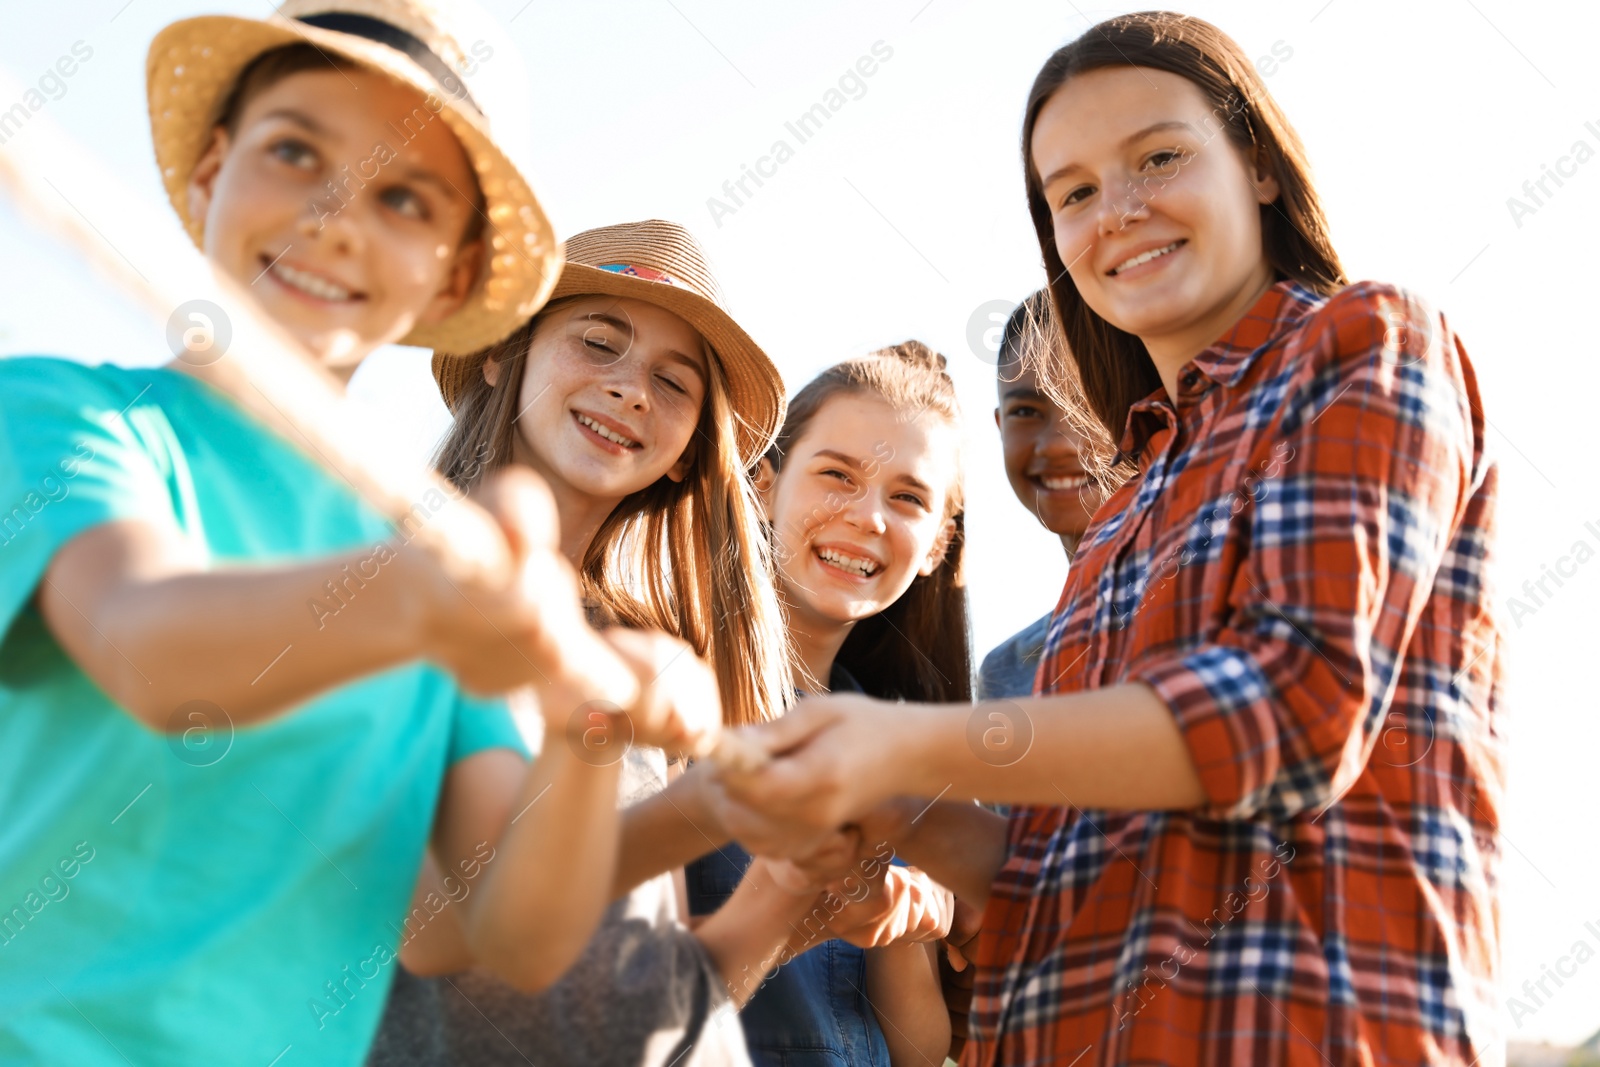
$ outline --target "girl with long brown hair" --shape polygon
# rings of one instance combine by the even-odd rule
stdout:
[[[783,384],[774,366],[727,312],[697,242],[674,223],[651,221],[606,227],[572,236],[551,301],[509,338],[467,359],[434,358],[435,376],[457,419],[437,459],[440,470],[464,491],[495,469],[526,465],[547,483],[558,510],[560,549],[576,570],[594,623],[658,629],[680,639],[709,663],[716,677],[726,724],[762,722],[783,710],[788,676],[785,635],[748,468],[766,448],[783,417]],[[817,890],[776,885],[761,866],[723,914],[690,931],[683,925],[677,876],[663,865],[607,906],[618,856],[630,849],[615,809],[661,791],[676,772],[658,751],[630,747],[625,724],[594,705],[544,709],[543,735],[528,738],[546,777],[582,781],[596,811],[514,810],[503,785],[522,761],[506,750],[464,761],[449,772],[468,788],[499,798],[507,819],[582,824],[583,840],[551,832],[544,868],[503,889],[534,901],[547,886],[590,901],[599,925],[570,922],[553,934],[518,989],[477,968],[453,927],[455,912],[426,903],[465,894],[450,872],[423,877],[400,957],[408,973],[398,976],[371,1064],[539,1062],[554,1065],[722,1064],[746,1062],[731,981],[761,970],[816,903]]]
[[[796,662],[796,686],[803,694],[861,692],[886,700],[969,701],[972,693],[964,564],[965,545],[960,412],[944,358],[918,341],[909,341],[831,366],[798,392],[757,476]],[[920,870],[887,864],[893,851],[880,839],[866,843],[871,874],[854,867],[855,882],[834,887],[842,895],[859,886],[851,914],[791,946],[794,955],[758,990],[740,1014],[755,1067],[847,1063],[861,1067],[892,1067],[942,1062],[952,1036],[939,981],[936,941],[947,933],[951,912],[946,891]],[[691,912],[718,916],[753,861],[738,844],[729,844],[699,858],[686,867]],[[919,899],[930,900],[942,915],[907,934],[890,922],[863,930],[859,921],[872,912],[924,911]]]
[[[1048,635],[1035,697],[960,708],[887,706],[855,695],[813,699],[759,732],[776,758],[761,772],[724,775],[725,823],[760,854],[803,855],[853,821],[864,840],[887,839],[983,913],[968,1063],[1471,1063],[1498,1045],[1498,818],[1504,796],[1500,630],[1489,592],[1497,482],[1473,366],[1442,314],[1393,285],[1346,282],[1299,140],[1238,44],[1202,20],[1161,12],[1120,16],[1096,26],[1047,60],[1027,100],[1022,142],[1027,194],[1072,375],[1134,473],[1099,510],[1080,545]],[[1016,805],[1007,822],[967,802],[971,797]],[[1041,384],[1068,380],[1045,367]]]
[[[811,682],[829,677],[822,648],[838,639],[832,666],[848,669],[866,693],[884,699],[960,702],[971,699],[971,673],[967,597],[963,572],[965,548],[965,508],[959,444],[960,412],[943,357],[918,341],[910,341],[832,366],[798,392],[759,476],[780,569],[780,589],[790,613],[789,631]],[[931,554],[874,596],[864,597],[854,587],[838,606],[849,614],[823,624],[827,609],[814,602],[824,584],[811,578],[837,578],[838,565],[814,556],[802,539],[813,536],[824,517],[840,517],[863,497],[869,484],[895,463],[925,466],[920,483],[892,501],[908,503],[916,515],[934,518]],[[834,454],[840,450],[820,443],[843,431],[832,422],[863,415],[873,440],[856,471],[824,467],[815,477],[826,491],[797,512],[792,506],[777,514],[782,487],[797,487],[805,475],[790,466],[803,440]]]

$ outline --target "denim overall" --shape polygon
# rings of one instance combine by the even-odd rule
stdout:
[[[885,1039],[866,996],[866,951],[836,939],[814,945],[772,973],[739,1014],[754,1067],[890,1067]],[[713,913],[729,898],[751,862],[751,856],[735,843],[731,843],[688,864],[685,869],[690,913],[697,916]],[[842,667],[835,667],[829,681],[832,692],[861,692],[860,686]]]

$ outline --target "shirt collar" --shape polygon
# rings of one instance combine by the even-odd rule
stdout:
[[[832,668],[829,685],[830,692],[842,692],[863,693],[864,689],[852,673],[836,660]]]
[[[1228,387],[1236,385],[1250,369],[1258,357],[1326,300],[1294,280],[1282,280],[1270,286],[1250,309],[1219,339],[1191,360],[1180,374],[1180,394],[1187,395],[1203,392],[1213,383]],[[1151,417],[1160,418],[1159,408],[1166,397],[1165,387],[1160,387],[1130,407],[1120,446],[1125,453],[1140,439],[1135,429],[1139,420]]]
[[[851,672],[836,660],[831,669],[828,685],[827,692],[832,693],[864,693],[864,689]],[[810,694],[803,690],[797,688],[794,692],[795,698],[802,698]]]

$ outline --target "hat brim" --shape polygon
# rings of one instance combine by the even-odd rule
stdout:
[[[379,42],[274,16],[265,21],[231,16],[203,16],[172,23],[156,35],[147,58],[147,90],[154,148],[163,184],[183,225],[198,247],[203,242],[203,220],[192,218],[188,210],[188,186],[194,167],[210,142],[219,110],[246,67],[262,53],[287,45],[309,43],[324,52],[377,71],[419,92],[461,143],[484,196],[485,264],[464,305],[442,322],[416,327],[399,342],[454,353],[476,352],[511,333],[547,301],[561,273],[563,254],[548,218],[516,165],[493,140],[481,115],[459,103],[410,57]]]
[[[568,261],[549,299],[588,295],[608,295],[638,299],[672,312],[700,333],[712,350],[727,380],[741,462],[748,470],[766,453],[780,429],[787,405],[780,372],[761,348],[735,321],[713,302],[693,292],[668,284]],[[459,358],[436,352],[432,361],[433,373],[447,406],[452,408],[470,375],[480,374],[484,352],[473,358]]]

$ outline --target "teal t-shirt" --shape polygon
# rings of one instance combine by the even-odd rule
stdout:
[[[52,558],[67,541],[92,526],[131,517],[169,526],[195,542],[215,564],[272,563],[376,546],[394,531],[346,487],[201,382],[173,370],[89,367],[57,359],[0,359],[0,1063],[97,1065],[360,1064],[375,1030],[397,962],[395,952],[448,764],[489,746],[524,749],[504,702],[469,699],[444,672],[421,662],[363,678],[257,726],[233,730],[221,712],[201,704],[173,709],[179,732],[157,734],[117,707],[68,659],[43,626],[32,598]]]

